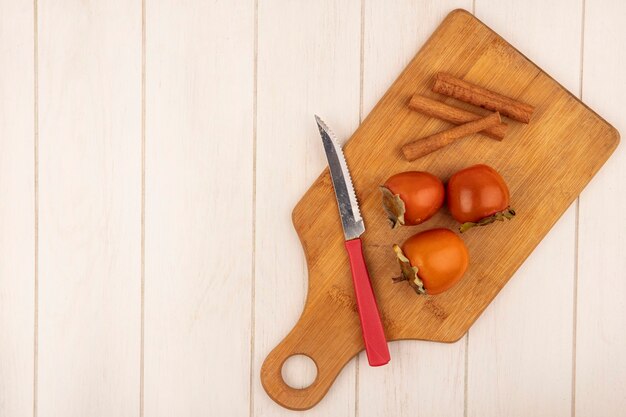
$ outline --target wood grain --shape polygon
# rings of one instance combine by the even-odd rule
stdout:
[[[253,109],[254,85],[254,2],[221,2],[189,1],[183,5],[174,0],[150,2],[146,5],[146,173],[145,320],[145,416],[212,416],[247,415],[250,407],[250,377],[252,265]]]
[[[524,416],[571,416],[572,353],[573,329],[576,208],[573,203],[471,329],[468,336],[468,379],[467,412],[469,417]],[[568,0],[547,3],[538,1],[523,4],[515,1],[477,0],[476,16],[494,24],[497,31],[573,93],[579,94],[580,52],[582,8],[574,9]],[[546,42],[546,31],[539,28],[546,28],[560,34]],[[565,7],[572,7],[571,17],[562,20],[561,16]]]
[[[34,399],[34,336],[35,298],[35,222],[34,97],[34,20],[33,3],[2,0],[0,4],[0,123],[0,330],[2,334],[0,338],[0,416],[24,417],[32,415]]]
[[[626,359],[624,355],[626,344],[626,305],[624,297],[626,293],[626,228],[620,214],[626,210],[626,150],[622,145],[600,173],[580,197],[576,345],[575,404],[577,416],[623,415],[626,405]],[[625,106],[626,84],[623,80],[626,52],[623,48],[611,49],[623,39],[624,22],[626,18],[626,3],[618,1],[586,1],[584,59],[582,95],[585,100],[604,114],[622,133],[626,131]]]
[[[306,265],[300,244],[290,221],[293,207],[327,163],[313,114],[319,114],[344,140],[359,124],[360,59],[358,46],[360,37],[360,11],[358,2],[339,2],[325,0],[310,3],[282,1],[259,2],[258,19],[258,42],[256,220],[255,342],[254,393],[254,415],[275,417],[292,415],[273,403],[263,390],[259,376],[262,361],[293,325],[304,304],[307,293]],[[313,416],[355,416],[355,373],[353,364],[349,364],[330,397],[306,414]],[[286,376],[299,385],[307,376],[294,374]],[[313,208],[309,215],[314,218],[317,214]]]
[[[581,103],[501,38],[465,11],[457,11],[450,14],[346,144],[345,149],[368,230],[363,239],[373,283],[389,339],[423,339],[447,342],[456,341],[461,337],[568,207],[617,146],[620,137],[615,129]],[[417,298],[410,288],[392,285],[390,279],[397,267],[388,249],[392,240],[401,240],[423,227],[392,233],[385,222],[377,187],[391,174],[411,168],[429,171],[445,179],[460,168],[478,162],[487,163],[501,172],[508,183],[519,213],[525,213],[506,225],[477,230],[465,237],[473,262],[463,280],[451,290],[435,297]],[[293,218],[306,255],[309,269],[309,292],[304,310],[296,326],[266,358],[261,371],[262,383],[272,398],[290,408],[309,408],[321,399],[347,361],[362,349],[358,318],[354,310],[349,268],[330,178],[326,170],[316,181],[294,209]],[[511,147],[475,135],[411,164],[402,160],[396,149],[397,144],[416,131],[423,136],[440,127],[441,121],[426,121],[405,106],[410,96],[428,89],[428,81],[436,71],[444,71],[536,106],[534,124],[511,126]],[[280,364],[292,353],[306,353],[317,362],[319,376],[313,385],[303,390],[288,389],[280,377]],[[453,227],[452,219],[440,213],[424,227]],[[311,206],[316,208],[316,217],[309,216]],[[554,193],[553,184],[560,184],[558,193]],[[498,253],[498,263],[494,264],[494,253]]]
[[[38,416],[136,416],[139,408],[140,311],[141,152],[141,4],[117,0],[93,3],[68,1],[39,2],[39,184],[40,195],[39,240],[39,339]]]
[[[380,368],[370,368],[363,352],[359,355],[358,394],[357,406],[359,417],[399,417],[432,416],[461,417],[464,412],[464,385],[465,340],[450,344],[441,344],[424,341],[390,342],[391,364]],[[471,1],[462,0],[441,2],[405,0],[401,1],[369,0],[364,2],[363,104],[363,115],[369,113],[391,84],[453,7],[472,8]],[[444,127],[452,126],[445,122]]]

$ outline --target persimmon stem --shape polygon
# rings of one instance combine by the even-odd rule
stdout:
[[[397,256],[398,260],[401,270],[401,276],[399,277],[392,278],[393,282],[396,283],[404,281],[407,281],[412,288],[419,294],[422,294],[426,293],[423,282],[420,278],[418,274],[418,268],[411,265],[409,260],[402,251],[402,250],[398,245],[394,245],[393,248]]]
[[[382,202],[384,210],[386,213],[392,228],[393,229],[397,227],[405,224],[404,213],[405,215],[405,206],[404,201],[400,198],[399,194],[395,194],[388,188],[384,186],[379,186],[382,194]]]
[[[509,207],[505,209],[490,216],[489,216],[482,219],[477,222],[466,222],[462,224],[459,228],[460,233],[463,233],[472,228],[476,226],[484,226],[492,223],[496,221],[504,221],[505,219],[509,220],[513,218],[516,214],[515,210]]]

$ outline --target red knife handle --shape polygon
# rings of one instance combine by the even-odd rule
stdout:
[[[375,297],[373,291],[368,271],[364,259],[361,240],[357,238],[345,242],[345,244],[349,257],[359,316],[360,320],[365,348],[370,366],[379,366],[387,364],[390,360],[390,356],[384,331]]]

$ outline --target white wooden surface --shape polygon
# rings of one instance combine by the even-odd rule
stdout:
[[[106,415],[122,417],[136,415],[139,409],[141,304],[141,91],[141,6],[121,0],[87,3],[64,0],[40,2],[38,6],[38,82],[37,101],[39,128],[38,143],[38,269],[39,273],[38,300],[37,387],[35,409],[38,416]]]
[[[626,297],[620,296],[626,293],[626,228],[623,220],[612,221],[614,212],[619,213],[626,210],[626,149],[621,145],[605,167],[581,195],[579,217],[577,314],[575,348],[575,374],[574,405],[579,415],[597,416],[620,415],[626,410],[626,360],[624,355],[626,343]],[[614,124],[622,133],[626,132],[626,103],[622,98],[626,92],[626,83],[619,78],[626,63],[626,49],[622,47],[612,47],[623,43],[625,36],[626,4],[618,0],[586,1],[583,66],[582,71],[582,98]]]
[[[620,0],[497,1],[493,0],[318,1],[256,0],[237,1],[109,0],[0,0],[0,416],[278,416],[295,414],[276,405],[265,394],[257,377],[263,358],[295,323],[307,295],[304,258],[290,220],[291,208],[326,164],[311,115],[320,113],[346,139],[444,16],[457,6],[470,10],[621,130],[625,131],[626,4]],[[411,341],[391,343],[393,363],[386,368],[370,369],[361,355],[346,367],[325,399],[305,416],[618,416],[626,410],[626,220],[626,153],[622,145],[465,337],[453,345]],[[288,368],[285,376],[298,385],[311,374]]]
[[[254,11],[251,5],[226,3],[192,2],[182,7],[178,0],[147,2],[145,20],[146,39],[145,162],[145,314],[143,415],[156,416],[247,415],[249,408],[251,325],[253,203],[253,159]]]
[[[11,0],[1,0],[0,5],[0,416],[24,416],[33,414],[35,377],[34,373],[35,297],[35,234],[36,228],[35,195],[35,124],[34,10],[32,2],[15,2]]]

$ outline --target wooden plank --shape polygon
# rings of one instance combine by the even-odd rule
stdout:
[[[536,415],[571,416],[571,391],[576,213],[575,204],[570,207],[469,332],[468,351],[468,395],[467,402],[468,416],[519,416]],[[475,14],[567,88],[576,95],[579,91],[581,53],[582,7],[567,0],[548,2],[537,0],[523,3],[514,1],[477,0]]]
[[[482,316],[470,330],[468,340],[468,393],[467,400],[468,416],[516,416],[539,415],[569,416],[571,412],[573,301],[573,262],[572,255],[575,236],[575,207],[571,207],[566,213]]]
[[[626,350],[626,304],[623,297],[626,292],[625,272],[626,268],[626,224],[621,214],[626,208],[626,151],[623,142],[608,163],[581,196],[579,218],[578,277],[578,292],[576,342],[575,412],[578,417],[621,415],[626,407],[626,358],[623,354]],[[586,0],[585,5],[585,25],[583,82],[582,95],[586,103],[595,108],[624,135],[626,131],[625,112],[626,84],[623,80],[626,54],[621,41],[626,38],[626,3],[616,0]]]
[[[261,387],[259,374],[262,361],[293,325],[302,311],[307,291],[307,272],[302,250],[291,221],[291,212],[297,201],[326,164],[320,138],[313,117],[315,113],[325,119],[343,141],[355,130],[359,123],[360,55],[360,7],[358,2],[325,1],[307,3],[286,1],[259,2],[258,19],[258,99],[256,199],[256,272],[254,398],[253,416],[286,416],[291,414],[273,403]],[[324,401],[306,414],[312,416],[354,416],[355,364],[350,363],[343,370],[338,380]],[[291,372],[290,378],[295,385],[302,385],[307,375],[296,375]],[[317,215],[312,207],[311,217]]]
[[[39,230],[39,345],[38,416],[136,416],[139,410],[140,352],[141,121],[141,3],[119,0],[84,2],[64,1],[39,2],[39,175],[40,205]]]
[[[177,0],[146,2],[146,96],[145,365],[144,403],[146,416],[207,416],[248,415],[249,405],[251,330],[252,246],[254,2],[189,1],[182,5]]]
[[[0,327],[2,334],[0,341],[0,416],[25,417],[33,414],[35,285],[35,212],[34,191],[35,187],[34,132],[34,14],[32,1],[1,0],[0,5],[0,72]]]
[[[465,339],[453,344],[442,344],[418,341],[390,343],[391,363],[384,368],[370,368],[364,353],[359,355],[358,408],[360,417],[434,415],[463,416],[464,395]],[[471,9],[471,1],[460,0],[443,4],[424,1],[408,1],[387,2],[379,0],[364,2],[363,107],[363,116],[367,115],[387,89],[450,10],[456,7]]]

